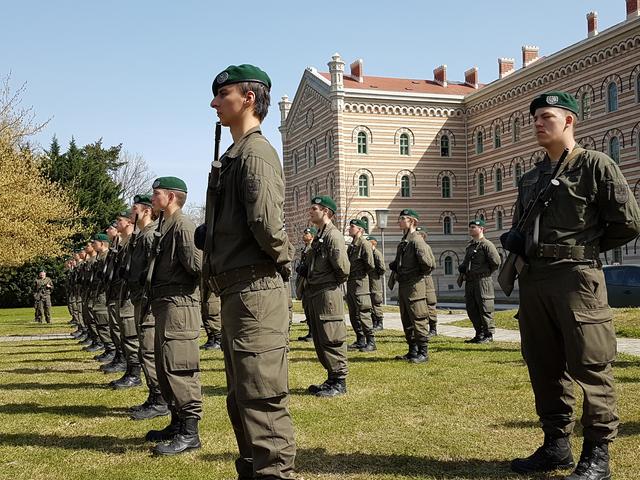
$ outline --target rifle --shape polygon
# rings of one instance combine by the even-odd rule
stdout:
[[[561,166],[569,153],[569,149],[565,149],[561,157],[557,163],[552,174],[551,180],[539,191],[537,196],[530,200],[517,224],[513,229],[519,233],[525,235],[528,230],[539,215],[547,208],[550,203],[554,188],[558,187],[561,183],[556,178]],[[512,293],[516,279],[526,266],[526,261],[520,255],[510,252],[500,270],[498,277],[498,283],[504,292],[508,297]]]
[[[130,278],[130,273],[132,257],[132,253],[135,249],[140,231],[137,224],[139,214],[137,212],[134,219],[134,229],[132,232],[126,247],[124,267],[120,273],[120,277],[122,280],[118,295],[118,303],[123,307],[125,294]]]
[[[457,282],[458,287],[462,287],[463,282],[466,280],[466,275],[465,277],[466,270],[471,263],[473,259],[478,252],[478,248],[476,247],[472,253],[472,254],[467,261],[466,257],[463,261],[462,265],[466,265],[465,269],[465,273],[460,272],[457,278],[456,284]]]
[[[151,303],[151,285],[155,267],[155,263],[158,255],[160,252],[160,241],[162,237],[161,229],[164,221],[164,210],[161,210],[158,219],[157,229],[154,232],[154,237],[152,247],[150,253],[150,259],[141,300],[141,319],[144,319],[148,315]]]
[[[219,153],[221,137],[221,123],[216,121],[214,144],[214,158],[212,162],[212,168],[209,174],[208,182],[206,210],[207,214],[205,221],[206,223],[206,234],[202,267],[203,287],[202,296],[203,300],[207,299],[213,289],[210,283],[211,270],[210,267],[210,256],[213,250],[214,238],[215,208],[216,198],[220,182],[220,172],[222,164],[219,160]]]
[[[109,252],[103,268],[102,282],[106,285],[105,291],[107,303],[110,301],[110,296],[111,284],[113,280],[114,272],[115,271],[120,237],[116,235],[115,239],[112,243],[109,248]]]

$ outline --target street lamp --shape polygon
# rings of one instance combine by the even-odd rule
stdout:
[[[387,226],[388,217],[389,211],[388,209],[375,209],[376,221],[377,225],[381,232],[381,237],[382,253],[383,259],[386,263],[385,255],[385,251],[384,230]],[[386,274],[383,274],[383,304],[387,305],[386,304],[387,297],[386,292],[387,288],[386,279]]]

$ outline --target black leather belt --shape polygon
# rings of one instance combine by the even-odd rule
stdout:
[[[599,256],[599,249],[597,246],[589,245],[585,246],[581,245],[542,244],[539,244],[536,253],[536,257],[558,259],[587,260],[596,260]]]
[[[270,277],[276,275],[276,269],[274,264],[261,263],[261,264],[250,265],[236,269],[231,270],[211,277],[210,281],[214,291],[220,292],[225,288],[242,281],[254,280],[265,277]]]

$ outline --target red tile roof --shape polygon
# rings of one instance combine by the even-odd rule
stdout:
[[[434,81],[368,76],[363,77],[364,81],[361,83],[354,80],[346,74],[344,76],[344,87],[347,89],[365,89],[389,91],[415,93],[447,94],[452,95],[465,95],[477,90],[463,83],[455,82],[448,82],[446,88]],[[320,75],[330,81],[331,79],[330,73],[319,72]]]

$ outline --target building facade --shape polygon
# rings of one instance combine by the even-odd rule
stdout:
[[[551,55],[540,58],[537,47],[522,46],[522,68],[516,69],[514,59],[498,58],[498,79],[487,85],[479,85],[477,68],[466,70],[464,83],[448,81],[446,64],[435,69],[432,81],[365,76],[362,59],[352,63],[348,74],[340,54],[332,56],[327,74],[306,68],[292,102],[284,96],[280,104],[284,170],[286,178],[286,213],[288,234],[298,240],[308,221],[309,200],[318,193],[331,195],[339,206],[335,222],[344,232],[350,218],[364,218],[372,235],[382,236],[376,222],[376,209],[389,209],[389,226],[384,230],[386,262],[392,259],[401,234],[395,221],[400,210],[408,206],[418,211],[439,265],[434,275],[439,295],[461,296],[455,281],[468,236],[468,220],[481,217],[487,222],[487,237],[499,246],[498,238],[511,224],[519,177],[545,155],[533,137],[529,103],[533,97],[548,90],[565,90],[574,93],[581,107],[576,134],[581,146],[606,152],[618,162],[636,198],[640,200],[640,0],[626,0],[627,20],[602,32],[597,32],[597,13],[587,13],[587,38]],[[605,263],[640,263],[640,242],[636,241],[602,257]]]

